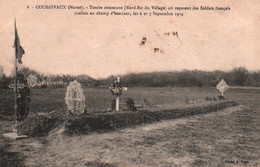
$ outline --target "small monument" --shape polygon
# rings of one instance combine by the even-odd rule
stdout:
[[[27,82],[27,80],[24,75],[20,74],[18,74],[17,79],[17,105],[16,120],[20,123],[26,119],[28,114],[29,114],[30,108],[30,101],[31,103],[30,94],[30,90],[29,86]],[[14,89],[15,85],[13,84],[9,84],[8,87]]]
[[[116,96],[116,111],[119,111],[119,100],[122,93],[122,90],[125,90],[126,92],[127,88],[128,87],[123,87],[121,86],[120,77],[117,77],[117,79],[115,81],[109,88],[112,94]]]
[[[24,75],[20,74],[18,74],[17,77],[16,85],[11,83],[11,84],[8,85],[9,88],[13,89],[16,93],[15,99],[16,97],[15,106],[15,126],[12,133],[6,133],[2,135],[6,138],[15,139],[20,139],[29,137],[26,135],[18,135],[17,132],[17,126],[19,126],[27,117],[30,111],[30,105],[31,101],[30,96],[30,89],[28,85],[27,81]]]
[[[221,93],[223,97],[224,95],[224,93],[229,87],[224,80],[223,78],[217,85],[216,87]]]
[[[38,80],[36,76],[31,74],[27,77],[27,82],[30,88],[31,87],[32,88],[38,85],[39,85],[38,82]]]
[[[82,88],[80,82],[79,84],[76,80],[72,82],[71,81],[67,89],[67,90],[65,98],[65,102],[67,106],[69,111],[74,114],[76,115],[80,115],[80,114],[84,113],[85,109],[85,99],[84,90]]]
[[[19,122],[24,121],[27,117],[30,111],[31,100],[30,95],[31,90],[30,89],[27,83],[27,80],[24,75],[20,75],[19,73],[18,78],[18,84],[19,82],[25,85],[23,88],[19,89],[18,88],[17,105],[17,121]]]

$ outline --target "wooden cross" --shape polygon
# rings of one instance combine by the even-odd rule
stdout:
[[[22,88],[27,87],[22,83],[21,85],[18,80],[18,83],[17,83],[15,88],[15,84],[11,83],[7,86],[12,89],[13,89],[14,93],[16,88],[18,90],[20,89],[24,89]],[[18,94],[18,98],[20,98],[20,94]],[[19,92],[20,91],[18,91],[18,92]]]
[[[113,85],[113,88],[118,89],[120,89],[120,91],[127,91],[128,88],[126,87],[121,87],[120,84],[120,77],[117,77],[116,81],[114,82],[117,83],[114,87]],[[117,94],[116,95],[116,111],[119,111],[119,102],[121,93]],[[112,89],[112,87],[109,88]],[[118,85],[120,86],[115,86]]]
[[[22,88],[26,87],[24,83],[20,84],[18,80],[18,84],[17,82],[16,87],[15,86],[15,84],[11,83],[7,86],[15,91],[15,88],[19,89],[24,89]]]
[[[119,102],[120,96],[117,96],[116,99],[116,111],[119,111]],[[122,87],[123,92],[124,91],[127,91],[129,89],[126,87]]]
[[[19,84],[18,82],[17,87],[17,89],[22,89],[26,86],[23,84]],[[15,89],[15,84],[12,83],[8,85],[9,88],[14,89]]]

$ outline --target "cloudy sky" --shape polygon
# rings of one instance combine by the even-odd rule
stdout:
[[[23,58],[24,65],[44,73],[63,74],[87,74],[95,78],[127,73],[136,72],[166,71],[187,69],[212,70],[229,70],[235,67],[244,66],[251,70],[260,70],[260,29],[259,24],[260,16],[259,12],[260,1],[256,0],[203,0],[199,1],[189,0],[134,1],[108,0],[91,1],[81,0],[10,0],[6,1],[0,0],[0,64],[8,76],[12,73],[14,58],[14,17],[16,17],[18,33],[23,47],[26,53]],[[43,10],[35,9],[36,5],[46,5],[81,5],[86,6],[91,5],[114,6],[134,5],[145,6],[157,5],[162,6],[185,6],[189,7],[198,6],[228,6],[232,9],[226,12],[216,11],[183,11],[183,16],[178,17],[174,16],[124,16],[75,16],[73,10]],[[147,39],[144,45],[139,45],[144,37]],[[171,33],[178,32],[178,36]],[[177,12],[173,10],[167,12]],[[28,4],[30,8],[26,9]]]

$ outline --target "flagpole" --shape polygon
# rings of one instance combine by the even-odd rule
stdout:
[[[14,107],[15,121],[15,129],[13,130],[17,131],[17,59],[16,50],[16,46],[14,47],[15,49],[15,67],[14,65],[15,69],[15,75],[14,86],[15,84],[14,89]],[[16,32],[16,20],[15,18],[15,24],[14,22],[15,26],[15,34]]]

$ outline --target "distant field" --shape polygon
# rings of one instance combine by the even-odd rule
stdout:
[[[178,108],[201,103],[205,103],[205,97],[208,96],[212,97],[216,97],[221,94],[214,88],[199,88],[195,87],[181,88],[164,87],[162,88],[140,87],[130,88],[129,87],[128,91],[124,91],[121,97],[120,102],[120,109],[126,110],[125,100],[128,98],[132,98],[137,106],[150,109],[157,108]],[[64,88],[58,88],[56,89],[32,89],[31,98],[32,99],[31,106],[31,111],[35,113],[38,112],[49,112],[55,110],[67,110],[66,105],[64,100],[66,89]],[[86,110],[89,112],[95,112],[104,111],[111,108],[111,102],[114,97],[113,97],[108,89],[104,88],[85,88],[84,90],[86,98]],[[260,89],[245,89],[233,88],[228,90],[225,94],[229,100],[233,100],[238,102],[241,104],[245,104],[250,105],[254,107],[258,105],[258,101],[260,98]],[[2,114],[7,115],[12,114],[13,108],[13,93],[9,90],[0,90],[0,110]],[[187,97],[189,100],[189,104],[186,103]]]

